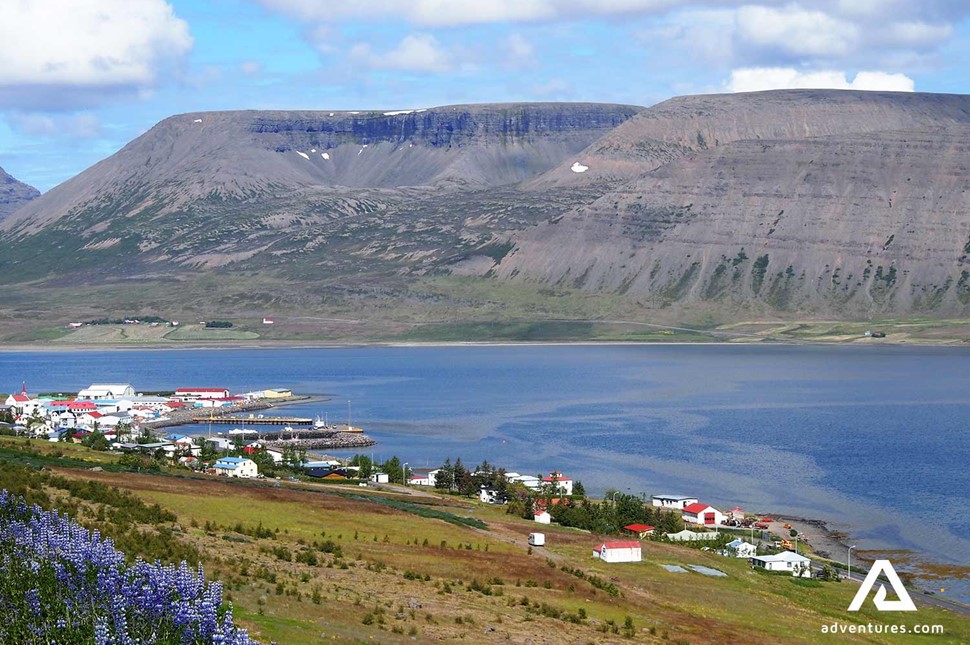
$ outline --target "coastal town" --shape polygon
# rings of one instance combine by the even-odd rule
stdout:
[[[485,467],[465,472],[459,463],[432,469],[411,469],[397,460],[379,465],[359,456],[351,460],[308,458],[308,448],[360,448],[374,443],[356,427],[327,424],[318,420],[263,415],[254,413],[297,398],[289,388],[272,388],[235,394],[225,387],[179,387],[169,393],[139,393],[128,383],[94,384],[75,393],[29,395],[26,385],[3,401],[0,412],[11,432],[55,442],[68,441],[148,459],[155,459],[215,476],[249,479],[281,474],[300,475],[310,479],[379,484],[400,483],[406,486],[472,494],[485,504],[520,504],[519,513],[539,524],[577,524],[575,510],[587,498],[581,484],[557,471],[541,476]],[[812,560],[797,551],[797,540],[771,534],[772,517],[752,515],[737,507],[725,512],[687,495],[653,495],[649,505],[634,504],[630,520],[621,527],[622,539],[602,542],[594,546],[594,555],[606,562],[636,562],[642,559],[641,539],[662,539],[750,560],[752,566],[769,571],[785,571],[804,578],[813,575]],[[191,436],[166,429],[183,424],[209,422],[210,428],[205,436]],[[211,435],[213,421],[242,425],[278,426],[272,433],[239,427]],[[529,540],[545,542],[545,535],[535,531]],[[310,426],[298,429],[283,423],[298,423]],[[747,530],[748,540],[735,534]]]
[[[348,425],[333,425],[319,420],[293,417],[270,417],[256,412],[299,399],[287,388],[273,388],[236,394],[224,387],[181,387],[166,393],[139,393],[128,383],[94,384],[75,393],[50,393],[30,396],[24,383],[20,392],[8,395],[0,407],[0,420],[10,432],[53,442],[70,441],[103,450],[110,450],[162,460],[215,475],[250,478],[261,476],[257,461],[300,468],[308,450],[367,447],[375,442],[359,429]],[[191,436],[166,430],[174,426],[208,423],[211,430],[205,435]],[[243,427],[213,434],[210,427],[214,423],[248,426],[277,427],[276,432],[263,432]],[[306,427],[293,427],[289,423]]]

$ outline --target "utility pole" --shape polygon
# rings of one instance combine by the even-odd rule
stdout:
[[[851,550],[857,547],[853,545],[848,547],[847,554],[847,579],[851,579]]]

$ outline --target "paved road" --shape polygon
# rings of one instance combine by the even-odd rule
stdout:
[[[963,615],[970,616],[970,605],[938,595],[925,593],[921,590],[908,588],[908,591],[915,604],[922,606],[927,606],[947,609]],[[860,585],[865,577],[865,574],[855,571],[853,577],[849,580],[850,584]],[[824,566],[813,563],[812,566],[813,571],[821,571]],[[881,576],[877,579],[882,583],[888,585],[890,584],[889,580]],[[854,564],[853,569],[858,568]],[[892,587],[887,587],[888,591]]]

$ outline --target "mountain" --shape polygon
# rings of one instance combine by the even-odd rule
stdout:
[[[586,104],[496,104],[382,112],[282,112],[248,111],[188,114],[167,118],[115,154],[53,189],[0,225],[0,238],[15,250],[0,262],[5,281],[42,279],[56,282],[69,273],[71,281],[93,283],[230,266],[234,269],[288,271],[295,279],[326,279],[346,273],[409,269],[490,238],[492,229],[512,230],[540,221],[546,212],[521,203],[508,190],[517,183],[534,178],[585,147],[643,108],[629,106]],[[32,260],[43,249],[46,260],[41,266]],[[570,205],[584,200],[563,198]]]
[[[38,190],[16,179],[0,168],[0,221],[24,204],[38,197],[40,193]]]
[[[576,156],[589,170],[575,179],[560,166],[531,182],[533,189],[609,180],[620,183],[596,200],[514,236],[514,246],[501,263],[484,269],[501,279],[571,287],[591,292],[621,294],[653,307],[696,305],[717,307],[721,312],[782,311],[847,317],[878,314],[967,314],[970,304],[970,96],[821,91],[792,91],[677,98],[643,111]]]
[[[961,95],[800,90],[678,97],[649,108],[594,104],[494,104],[380,112],[289,112],[247,111],[186,114],[166,119],[110,157],[19,209],[0,224],[0,279],[25,317],[54,303],[86,312],[184,311],[258,317],[269,311],[303,312],[307,321],[353,320],[358,325],[386,323],[396,332],[421,322],[620,317],[681,319],[700,313],[719,321],[771,317],[966,316],[970,308],[970,99]],[[70,297],[78,286],[98,295],[98,302]]]

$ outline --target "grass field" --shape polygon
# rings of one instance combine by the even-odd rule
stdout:
[[[464,499],[310,483],[233,481],[178,471],[148,475],[114,471],[116,457],[73,446],[1,438],[0,481],[5,481],[16,462],[48,467],[51,476],[99,482],[124,490],[176,514],[177,522],[142,526],[131,544],[156,544],[156,535],[184,546],[179,552],[199,552],[208,576],[223,581],[238,618],[263,640],[282,644],[379,642],[644,643],[970,643],[970,620],[943,610],[919,608],[918,623],[944,625],[945,635],[930,638],[902,635],[822,636],[821,627],[832,622],[886,624],[915,623],[913,615],[876,612],[870,603],[858,615],[845,612],[856,588],[849,583],[796,584],[791,577],[754,573],[745,562],[677,545],[645,541],[643,563],[608,565],[590,557],[599,536],[556,526],[544,526],[548,547],[529,549],[526,537],[537,525],[505,513],[505,509]],[[87,524],[98,527],[98,503],[72,498],[61,488],[45,485],[45,490]],[[694,573],[669,573],[660,564],[701,564],[725,572],[728,577],[714,578]]]

